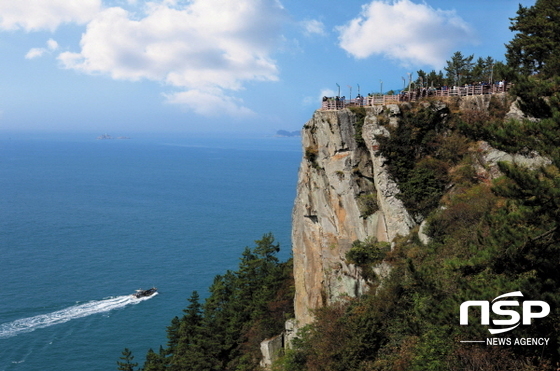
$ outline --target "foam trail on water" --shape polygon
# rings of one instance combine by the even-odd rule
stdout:
[[[0,339],[12,337],[22,333],[33,331],[37,329],[63,323],[71,320],[88,316],[94,314],[106,312],[116,309],[122,308],[130,304],[137,304],[142,301],[152,298],[157,293],[148,297],[136,298],[131,295],[112,297],[100,300],[96,300],[66,308],[61,310],[46,314],[20,319],[0,325]]]

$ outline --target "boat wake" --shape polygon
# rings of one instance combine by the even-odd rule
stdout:
[[[111,311],[115,309],[123,308],[128,305],[136,304],[154,297],[157,293],[150,296],[138,298],[131,295],[112,297],[100,300],[96,300],[81,304],[79,304],[54,312],[16,320],[11,322],[0,325],[0,339],[10,338],[19,334],[33,331],[37,329],[59,324],[75,319],[84,317],[95,314]]]

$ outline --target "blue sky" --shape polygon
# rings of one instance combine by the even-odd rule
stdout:
[[[0,132],[87,132],[125,135],[137,132],[248,132],[272,134],[278,129],[299,130],[319,106],[321,96],[336,93],[338,83],[344,96],[356,95],[359,83],[362,94],[383,90],[402,88],[402,77],[420,70],[440,70],[455,51],[503,60],[505,45],[513,36],[508,27],[520,4],[531,7],[535,0],[372,0],[189,0],[0,0]]]

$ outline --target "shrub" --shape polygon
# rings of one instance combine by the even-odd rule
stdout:
[[[313,167],[317,169],[320,168],[318,162],[317,163],[318,151],[318,147],[314,145],[305,148],[304,157],[305,155],[306,160],[310,162]]]
[[[450,171],[450,181],[455,184],[459,186],[468,186],[479,183],[479,178],[474,165],[474,161],[472,156],[465,156],[459,164]]]
[[[470,138],[477,140],[483,139],[486,140],[489,136],[487,127],[491,119],[490,115],[487,112],[479,110],[468,110],[463,112],[461,116],[457,118],[457,122],[456,125],[460,132]]]
[[[356,117],[354,124],[355,134],[355,140],[359,148],[360,147],[365,147],[365,142],[362,136],[362,129],[365,119],[366,115],[366,111],[364,107],[349,107],[350,111],[354,113]]]
[[[435,139],[438,145],[434,152],[435,157],[440,160],[450,164],[458,164],[468,152],[470,142],[466,137],[457,132],[452,132],[447,135],[440,135]]]
[[[369,193],[358,196],[357,200],[360,211],[360,217],[365,218],[369,217],[379,210],[377,199],[377,193],[375,192],[373,193]]]
[[[428,225],[427,234],[437,242],[445,245],[439,253],[440,257],[451,255],[465,259],[471,254],[470,248],[479,244],[479,237],[488,233],[488,226],[485,222],[485,216],[490,212],[496,201],[496,196],[491,192],[490,187],[484,184],[479,184],[464,190],[460,193],[453,196],[446,204],[446,208],[439,210],[428,217]]]
[[[420,161],[410,172],[407,180],[400,185],[402,193],[397,194],[409,211],[414,214],[427,215],[429,211],[437,207],[440,199],[444,192],[445,187],[449,180],[447,172],[447,165],[441,161],[431,158],[427,158]]]
[[[448,113],[448,109],[438,110],[433,105],[415,110],[402,108],[403,116],[396,127],[388,127],[390,136],[379,135],[375,137],[379,144],[380,153],[386,160],[385,162],[391,175],[399,182],[406,181],[409,172],[415,167],[415,162],[428,155],[432,155],[433,151],[437,148],[437,139],[439,134],[445,132],[446,128],[445,119]]]
[[[490,116],[494,119],[503,120],[508,111],[508,108],[505,102],[499,98],[493,95],[492,95],[490,99],[488,110]]]
[[[376,276],[372,269],[372,265],[380,263],[384,258],[388,251],[390,251],[390,244],[386,242],[379,242],[374,238],[370,238],[363,242],[358,240],[354,241],[351,248],[345,255],[348,262],[356,265],[362,268],[362,276],[367,280],[371,280]]]

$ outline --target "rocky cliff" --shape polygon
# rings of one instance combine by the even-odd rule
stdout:
[[[397,196],[399,189],[384,165],[385,159],[379,153],[376,137],[389,135],[387,127],[397,125],[402,106],[391,105],[332,111],[316,111],[310,121],[306,123],[302,132],[303,157],[299,172],[297,194],[293,211],[292,235],[295,283],[295,315],[298,328],[313,321],[312,310],[347,297],[356,297],[369,288],[359,268],[347,262],[345,256],[354,241],[372,239],[391,242],[398,236],[405,236],[423,220],[413,219]],[[497,164],[500,161],[510,161],[531,167],[543,164],[544,159],[537,156],[510,155],[493,148],[481,140],[474,151],[473,162],[477,175],[485,180],[500,176]],[[491,96],[468,96],[452,103],[454,109],[463,113],[472,110],[488,110]],[[506,118],[520,119],[522,114],[514,101]],[[431,109],[440,110],[444,116],[448,105],[437,101]],[[494,97],[506,105],[507,95],[502,94]],[[423,235],[421,225],[419,236],[424,242],[427,237]]]
[[[377,154],[376,134],[384,134],[386,130],[379,120],[386,120],[391,124],[395,124],[400,111],[398,105],[367,108],[365,118],[348,109],[337,111],[316,111],[310,121],[305,124],[302,136],[304,156],[299,172],[297,195],[293,212],[292,242],[293,246],[295,285],[295,313],[298,327],[309,323],[313,320],[312,310],[344,298],[358,296],[368,288],[360,273],[360,269],[346,262],[345,255],[355,240],[365,240],[369,238],[390,242],[398,235],[407,235],[415,223],[396,195],[399,191],[383,165],[384,159]]]

